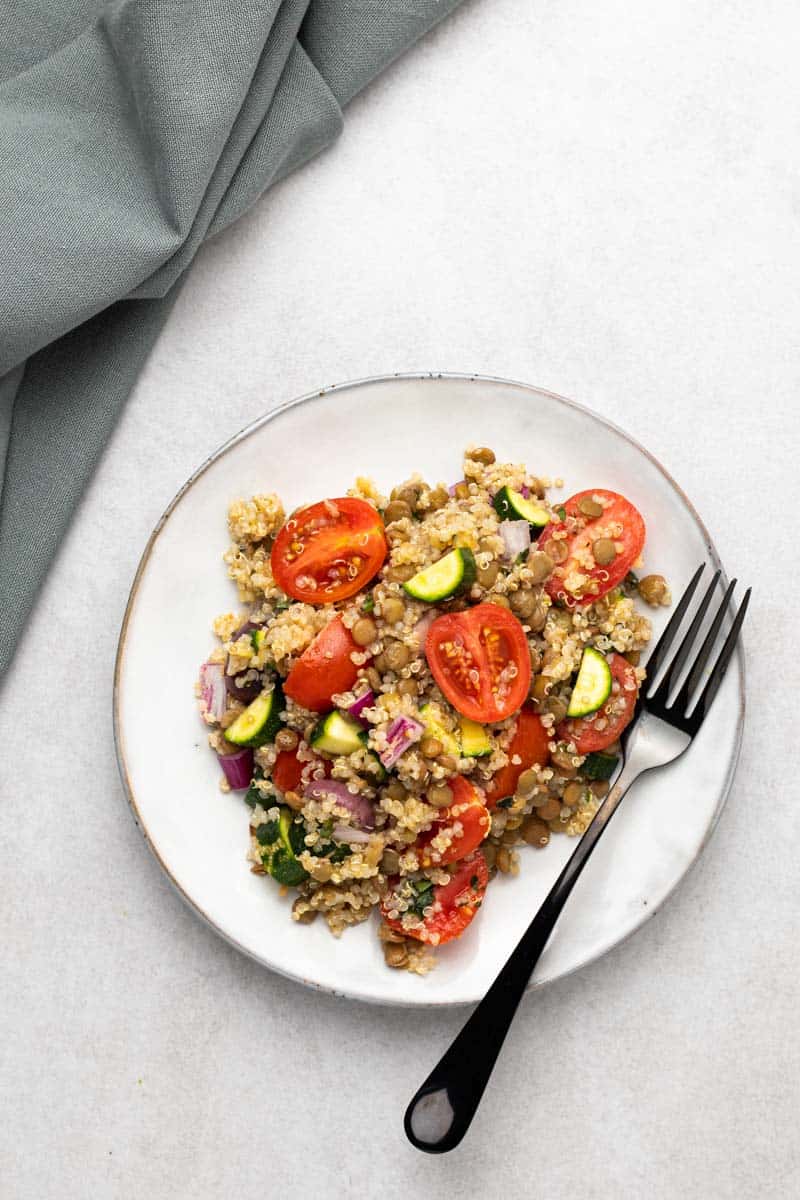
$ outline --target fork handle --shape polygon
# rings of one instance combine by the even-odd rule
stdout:
[[[606,826],[632,782],[644,768],[633,760],[627,760],[615,783],[524,934],[494,982],[451,1045],[417,1092],[406,1110],[404,1125],[407,1137],[416,1148],[431,1153],[447,1152],[458,1145],[470,1126],[526,986],[571,891]]]

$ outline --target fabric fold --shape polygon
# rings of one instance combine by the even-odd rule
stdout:
[[[460,0],[181,0],[73,0],[66,13],[47,0],[7,0],[0,60],[0,550],[0,677],[9,664],[19,632],[87,481],[201,245],[241,216],[270,186],[332,142],[342,130],[342,107],[380,71],[455,7]]]

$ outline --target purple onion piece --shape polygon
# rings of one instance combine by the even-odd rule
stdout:
[[[388,745],[382,752],[380,756],[381,763],[386,769],[390,769],[410,746],[421,738],[424,732],[424,726],[419,722],[409,717],[402,715],[395,718],[388,727],[386,735],[388,740]]]
[[[232,790],[246,790],[249,786],[253,773],[254,762],[252,748],[243,748],[235,753],[228,755],[218,754],[218,759],[227,780]]]
[[[375,816],[372,802],[362,795],[354,794],[349,791],[346,784],[340,781],[322,779],[309,782],[304,786],[304,796],[308,799],[323,800],[329,797],[334,799],[336,803],[350,813],[356,825],[362,829],[371,830],[375,828]]]
[[[201,666],[199,674],[200,689],[201,711],[204,720],[210,723],[217,721],[223,716],[226,708],[226,691],[224,673],[222,665],[217,663],[207,662]]]
[[[332,835],[335,841],[340,842],[346,842],[352,844],[365,844],[370,842],[371,838],[369,833],[363,830],[344,825],[335,825],[332,831]]]
[[[362,715],[364,709],[374,707],[375,701],[375,695],[372,690],[368,690],[365,694],[356,699],[347,709],[348,714],[361,724],[363,728],[368,728],[369,722]]]
[[[499,531],[504,543],[504,558],[510,562],[514,562],[519,554],[525,553],[529,550],[531,542],[531,534],[529,522],[523,520],[504,521],[499,524]]]
[[[237,685],[236,680],[237,676],[229,675],[226,670],[224,680],[226,689],[229,694],[244,704],[249,705],[263,689],[263,684],[260,677],[243,685]],[[241,672],[239,677],[245,673]]]
[[[460,484],[466,482],[466,481],[462,479],[453,484],[449,486],[448,491],[449,496],[454,498],[456,487]]]
[[[431,625],[438,615],[435,610],[431,610],[423,615],[413,628],[412,637],[416,642],[420,653],[424,650],[427,635]]]
[[[225,673],[225,685],[229,694],[245,705],[251,703],[262,690],[263,684],[260,678],[240,686],[235,682],[236,676],[229,674],[227,669],[230,662],[229,655]],[[236,630],[231,640],[235,641],[241,637],[263,627],[262,625],[248,620]],[[246,672],[239,672],[240,677]]]
[[[520,490],[520,494],[526,499],[530,499],[530,490],[527,485],[523,484]]]

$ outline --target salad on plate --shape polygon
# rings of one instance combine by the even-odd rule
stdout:
[[[488,447],[469,447],[463,461],[463,479],[448,487],[413,474],[384,497],[370,479],[359,478],[345,496],[321,499],[286,514],[278,495],[266,493],[232,503],[227,516],[232,542],[224,557],[242,608],[215,618],[217,644],[201,668],[196,693],[222,773],[222,790],[241,792],[249,809],[249,868],[292,897],[292,917],[303,925],[321,916],[335,935],[376,913],[386,965],[423,974],[433,966],[435,948],[462,936],[478,915],[492,879],[519,873],[524,846],[543,852],[554,834],[581,835],[593,818],[619,762],[619,737],[631,719],[645,673],[638,660],[652,633],[640,604],[670,604],[669,588],[660,574],[640,575],[646,524],[633,502],[605,487],[587,487],[562,502],[549,495],[562,481],[534,475],[523,464],[499,463]]]

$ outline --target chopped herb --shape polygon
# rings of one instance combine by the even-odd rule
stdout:
[[[528,556],[528,551],[526,550],[520,552],[517,556],[515,561],[517,565],[524,563]]]
[[[433,900],[433,884],[431,880],[427,879],[420,879],[422,880],[413,881],[411,885],[415,893],[414,898],[410,904],[408,910],[421,918],[424,916],[424,910],[432,904]]]
[[[320,825],[318,831],[321,836],[327,839],[330,839],[333,831],[334,823],[332,818],[328,818]]]
[[[278,883],[290,886],[297,886],[308,878],[307,871],[282,847],[278,847],[269,857],[269,863],[265,862],[271,875]]]
[[[287,610],[291,605],[292,601],[287,598],[284,598],[277,601],[273,604],[273,610],[276,614]]]
[[[350,845],[341,842],[330,854],[328,860],[332,863],[339,863],[343,861],[351,855],[353,851]]]
[[[258,766],[256,766],[249,786],[244,796],[244,801],[250,808],[254,808],[257,804],[262,803],[266,800],[261,791],[256,786],[256,782],[264,778],[263,770]]]
[[[290,847],[295,856],[302,852],[305,848],[305,826],[301,819],[297,819],[289,826],[288,837]]]
[[[504,798],[498,802],[497,807],[504,808],[508,808],[512,805],[513,801],[513,796],[509,796]]]
[[[271,845],[278,839],[279,833],[279,824],[277,820],[271,820],[257,826],[255,832],[256,838],[260,845]]]
[[[622,582],[622,590],[624,594],[629,595],[635,594],[638,590],[639,584],[639,578],[633,571],[629,571]]]
[[[564,506],[557,506],[556,511],[560,520],[563,521],[566,519],[566,510]]]
[[[369,613],[373,611],[375,606],[374,596],[368,595],[361,606],[361,611],[365,613]]]

